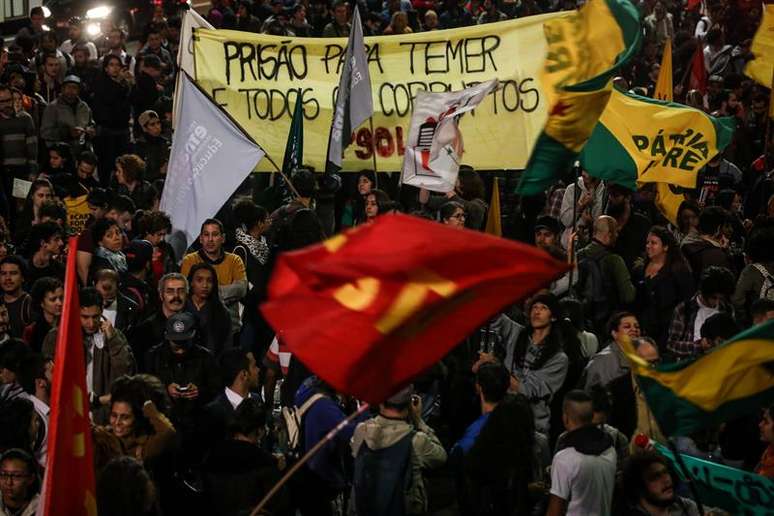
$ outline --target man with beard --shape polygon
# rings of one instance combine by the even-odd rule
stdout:
[[[68,75],[63,82],[61,92],[57,99],[50,103],[46,108],[43,114],[40,133],[48,146],[60,141],[67,142],[71,148],[73,156],[78,156],[85,148],[87,139],[94,137],[96,133],[91,110],[86,102],[80,99],[81,79],[74,75]]]
[[[179,273],[168,273],[161,278],[158,284],[159,297],[161,302],[161,310],[156,312],[137,326],[130,343],[135,355],[138,359],[138,371],[146,372],[144,361],[145,354],[151,348],[163,343],[168,319],[173,315],[182,312],[187,298],[188,284],[186,277]]]
[[[674,482],[665,458],[653,451],[645,451],[629,456],[624,466],[622,475],[623,487],[627,505],[626,514],[648,516],[695,515],[699,514],[696,503],[689,499],[677,496],[674,489]]]

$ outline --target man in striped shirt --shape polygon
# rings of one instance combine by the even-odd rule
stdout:
[[[11,89],[6,85],[0,84],[0,161],[6,172],[3,176],[3,192],[6,200],[10,203],[14,178],[29,180],[37,174],[37,154],[38,136],[32,117],[24,111],[16,112],[13,105],[13,97]],[[15,213],[9,204],[3,208],[9,209],[4,215]]]

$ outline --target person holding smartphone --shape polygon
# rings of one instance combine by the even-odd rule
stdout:
[[[172,315],[167,319],[163,342],[150,349],[146,355],[145,362],[146,372],[159,378],[165,386],[172,403],[170,415],[174,425],[181,433],[184,447],[193,453],[200,452],[196,445],[201,430],[196,428],[204,406],[211,401],[219,389],[219,381],[215,361],[211,352],[199,344],[199,333],[196,319],[191,313],[181,312]]]

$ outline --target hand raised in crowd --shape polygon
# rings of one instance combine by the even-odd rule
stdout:
[[[107,319],[103,319],[101,326],[101,330],[105,336],[106,340],[112,339],[115,334],[115,330],[111,322]]]
[[[473,364],[472,369],[472,373],[476,374],[481,366],[487,363],[493,363],[497,361],[493,353],[479,352],[479,357],[477,361]]]

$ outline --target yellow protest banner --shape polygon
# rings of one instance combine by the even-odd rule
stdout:
[[[765,87],[771,87],[772,83],[772,71],[774,68],[774,4],[765,4],[760,25],[753,39],[750,51],[755,55],[753,60],[749,61],[745,68],[744,73]]]
[[[353,142],[344,154],[343,171],[372,169],[372,151],[376,148],[377,166],[380,171],[397,171],[401,169],[412,111],[413,98],[422,89],[437,92],[454,91],[495,78],[501,82],[502,88],[494,92],[469,116],[462,119],[460,126],[465,142],[464,162],[480,169],[515,169],[524,168],[534,142],[545,122],[547,105],[538,78],[543,65],[546,47],[543,23],[569,13],[554,13],[515,20],[443,31],[365,38],[374,105],[374,136],[367,123],[355,130]],[[281,161],[295,103],[300,100],[304,107],[304,163],[324,171],[328,137],[346,42],[345,38],[292,38],[223,30],[196,29],[194,45],[196,83],[261,145],[275,162]],[[258,171],[272,171],[267,159],[259,164]]]

